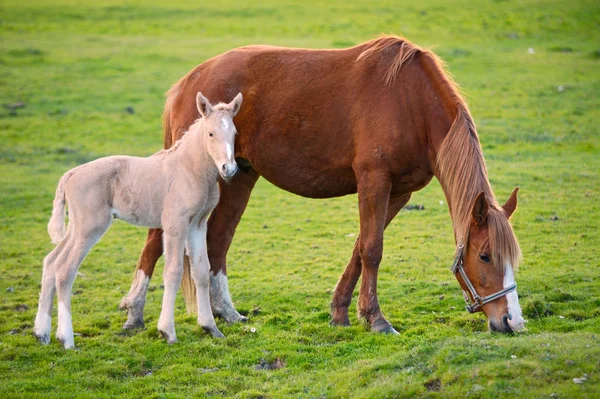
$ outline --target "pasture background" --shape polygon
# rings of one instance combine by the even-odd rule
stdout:
[[[0,6],[0,99],[0,188],[0,397],[172,397],[193,395],[252,397],[401,397],[415,395],[453,397],[598,397],[600,349],[599,224],[600,8],[597,1],[461,1],[425,0],[418,2],[355,1],[350,3],[267,1],[251,6],[237,1],[1,1]],[[98,157],[114,154],[150,155],[162,146],[161,117],[165,91],[195,65],[230,48],[255,43],[316,48],[347,47],[370,39],[380,33],[402,34],[419,45],[432,48],[448,62],[450,71],[463,88],[476,121],[496,196],[503,202],[515,186],[520,186],[519,207],[512,221],[525,256],[516,279],[529,331],[511,337],[487,333],[484,316],[466,314],[458,285],[448,269],[455,250],[446,202],[437,181],[414,195],[410,203],[425,205],[422,211],[402,211],[387,230],[379,289],[382,310],[401,335],[385,336],[368,332],[351,311],[352,328],[336,328],[328,326],[330,294],[349,258],[358,228],[356,196],[327,200],[303,199],[259,180],[229,253],[230,288],[236,307],[250,315],[249,324],[219,325],[227,338],[215,341],[201,332],[178,298],[176,315],[179,344],[168,347],[155,330],[162,296],[162,259],[151,283],[146,310],[146,330],[129,333],[120,330],[127,316],[116,307],[130,285],[135,263],[145,238],[145,231],[117,221],[84,262],[74,286],[73,317],[78,350],[64,352],[54,338],[49,346],[38,345],[32,335],[43,257],[52,249],[46,230],[57,179],[69,168]],[[280,369],[263,370],[264,364],[279,364]],[[572,379],[588,376],[580,385]]]

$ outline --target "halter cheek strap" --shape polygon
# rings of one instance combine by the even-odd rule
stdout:
[[[464,268],[463,257],[464,245],[460,244],[457,249],[457,252],[453,263],[450,269],[454,274],[460,273],[461,277],[473,299],[472,303],[466,291],[463,290],[463,296],[467,305],[466,310],[471,313],[482,311],[482,306],[497,299],[502,297],[515,290],[517,286],[515,283],[493,294],[483,297],[479,296],[475,288],[468,277]]]

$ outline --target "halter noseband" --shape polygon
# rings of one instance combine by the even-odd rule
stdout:
[[[467,305],[466,310],[471,313],[482,311],[482,306],[499,298],[517,289],[516,282],[508,287],[507,287],[502,290],[488,296],[484,297],[479,296],[475,288],[468,277],[464,269],[463,256],[464,244],[458,245],[456,256],[450,269],[455,275],[459,272],[473,299],[473,302],[470,302],[470,298],[466,291],[462,290],[463,296]]]

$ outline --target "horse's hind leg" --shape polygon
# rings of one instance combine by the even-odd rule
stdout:
[[[205,217],[197,226],[191,226],[188,235],[186,246],[191,268],[191,275],[196,288],[197,302],[197,310],[198,324],[207,332],[216,338],[220,338],[224,337],[216,325],[211,308],[209,294],[209,284],[210,286],[209,273],[210,266],[206,246],[206,234],[207,228]]]
[[[93,216],[97,219],[95,220],[88,220],[74,227],[72,231],[78,234],[68,235],[69,241],[67,245],[69,251],[65,250],[57,260],[56,279],[58,302],[58,323],[56,337],[63,345],[65,349],[70,349],[74,347],[74,341],[71,312],[71,297],[72,287],[79,267],[91,249],[100,239],[110,225],[111,221],[110,213],[102,216],[100,212]]]
[[[45,258],[43,262],[43,272],[39,302],[34,327],[34,334],[42,344],[47,344],[50,342],[51,322],[53,303],[56,290],[55,274],[57,265],[56,261],[63,251],[68,251],[67,245],[68,239],[68,234]]]
[[[120,309],[127,309],[128,315],[127,321],[122,328],[126,329],[144,328],[144,324],[143,315],[147,292],[150,280],[152,276],[156,263],[162,254],[163,250],[162,235],[163,233],[161,229],[150,229],[144,247],[137,264],[134,280],[127,296],[123,298],[120,304]]]
[[[361,237],[360,234],[355,243],[351,259],[336,286],[332,300],[331,309],[331,325],[350,325],[348,314],[348,309],[351,302],[353,292],[361,273],[362,264],[360,256],[360,241]],[[391,221],[410,199],[410,194],[398,196],[391,196],[388,207],[385,226],[387,227]]]

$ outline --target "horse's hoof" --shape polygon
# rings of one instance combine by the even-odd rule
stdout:
[[[389,327],[382,330],[379,330],[378,332],[386,334],[399,335],[399,333],[390,325]]]
[[[228,311],[214,312],[214,316],[219,318],[223,320],[229,324],[238,323],[236,322],[246,323],[248,320],[248,318],[240,314],[234,309],[230,310],[232,311]]]
[[[49,344],[50,340],[50,334],[48,333],[40,334],[34,333],[34,335],[40,343],[44,344],[45,345]]]
[[[330,326],[341,326],[346,327],[351,325],[350,321],[347,315],[343,317],[339,317],[333,316],[331,320],[330,321]]]
[[[381,333],[388,334],[399,335],[399,334],[386,319],[377,319],[371,326],[373,331]]]
[[[128,330],[141,329],[145,328],[145,322],[144,324],[143,320],[138,320],[130,321],[128,320],[123,326],[122,328]]]

